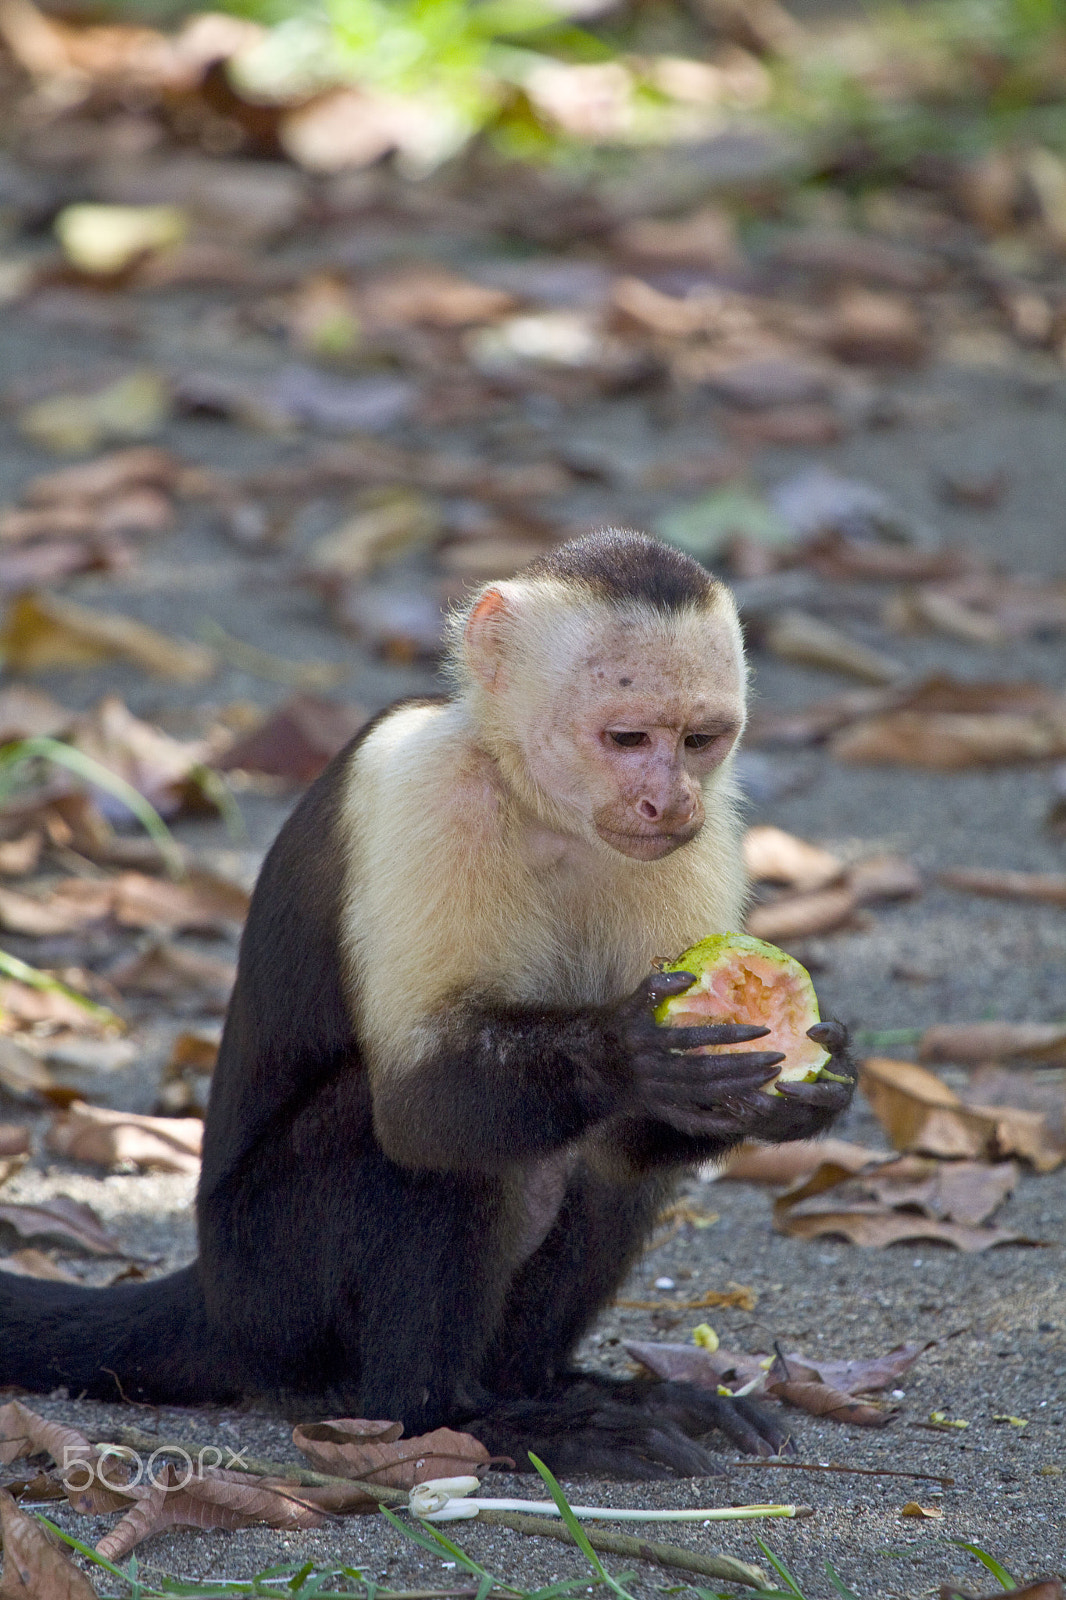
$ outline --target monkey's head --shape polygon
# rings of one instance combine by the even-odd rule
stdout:
[[[456,623],[453,661],[481,743],[494,756],[507,783],[547,826],[641,861],[657,861],[695,838],[703,826],[707,801],[742,730],[745,716],[745,671],[739,622],[730,593],[691,558],[639,534],[609,530],[568,543],[507,581],[484,588]]]

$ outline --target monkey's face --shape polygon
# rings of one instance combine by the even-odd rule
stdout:
[[[531,726],[527,760],[539,786],[569,812],[579,814],[585,832],[621,854],[638,861],[660,860],[696,837],[703,826],[711,780],[736,743],[744,721],[744,675],[736,628],[730,616],[712,613],[655,623],[609,618],[590,629]]]

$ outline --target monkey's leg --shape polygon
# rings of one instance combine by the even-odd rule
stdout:
[[[503,1245],[505,1209],[495,1180],[476,1174],[412,1173],[376,1153],[363,1157],[359,1177],[360,1203],[347,1241],[335,1243],[348,1254],[337,1264],[349,1280],[338,1279],[333,1322],[345,1367],[327,1393],[328,1403],[344,1414],[402,1421],[408,1436],[429,1431],[486,1402],[479,1378],[485,1350],[501,1313],[512,1269]]]
[[[632,1477],[711,1474],[723,1470],[713,1455],[692,1440],[717,1429],[741,1451],[765,1456],[783,1448],[789,1435],[776,1418],[749,1400],[735,1401],[686,1383],[615,1379],[607,1375],[575,1372],[569,1366],[573,1349],[622,1282],[672,1185],[664,1178],[623,1185],[602,1182],[586,1172],[572,1182],[554,1226],[541,1247],[515,1276],[486,1371],[486,1387],[507,1398],[486,1421],[471,1426],[493,1450],[510,1453],[522,1468],[529,1449],[561,1468]]]

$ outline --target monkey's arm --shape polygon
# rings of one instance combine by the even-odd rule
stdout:
[[[655,975],[618,1006],[563,1012],[515,1008],[467,997],[444,1010],[420,1054],[405,1068],[371,1063],[370,1074],[375,1133],[388,1157],[412,1168],[495,1171],[560,1148],[598,1124],[620,1117],[648,1118],[701,1116],[770,1079],[781,1055],[756,1051],[693,1059],[677,1053],[700,1045],[745,1043],[766,1033],[766,1028],[728,1025],[676,1029],[656,1026],[650,1013],[662,999],[681,991],[693,981],[688,974]]]

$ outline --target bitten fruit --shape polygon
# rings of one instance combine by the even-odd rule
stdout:
[[[747,935],[729,933],[707,937],[662,968],[665,972],[682,971],[694,973],[697,981],[685,992],[662,1002],[654,1013],[657,1022],[676,1027],[723,1023],[762,1025],[770,1029],[769,1037],[759,1040],[756,1048],[782,1052],[785,1056],[777,1077],[765,1086],[765,1092],[773,1094],[780,1081],[814,1081],[831,1058],[821,1046],[807,1037],[807,1030],[820,1021],[817,998],[809,973],[799,962],[775,946]],[[752,1050],[750,1042],[734,1045],[706,1046],[694,1053],[713,1054]]]

